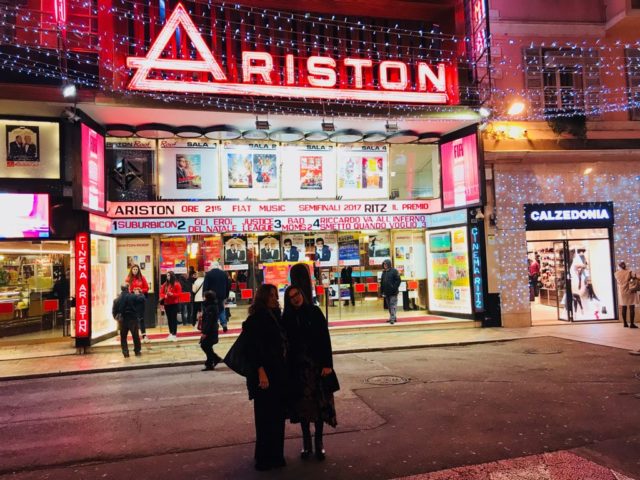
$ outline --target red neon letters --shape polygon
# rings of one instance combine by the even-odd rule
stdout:
[[[412,67],[401,61],[382,61],[377,66],[378,78],[376,90],[366,89],[363,79],[365,69],[375,69],[372,59],[346,58],[337,61],[330,56],[312,56],[306,59],[303,71],[297,71],[295,55],[289,54],[277,60],[268,52],[242,51],[242,84],[230,82],[183,6],[179,3],[149,50],[146,57],[127,57],[127,66],[136,70],[127,88],[134,90],[235,95],[320,99],[399,102],[406,103],[445,104],[451,101],[447,92],[447,68],[440,62],[435,70],[426,62],[418,62]],[[163,59],[159,58],[177,27],[182,27],[195,47],[202,60]],[[165,70],[187,72],[206,72],[211,74],[214,81],[189,81],[147,78],[152,70]],[[338,67],[340,63],[345,66],[351,86],[347,88],[338,88]],[[415,78],[415,86],[410,85],[410,77]],[[282,81],[278,69],[283,69]]]
[[[76,234],[75,245],[75,283],[76,305],[75,334],[76,338],[90,338],[90,253],[90,241],[89,234],[85,232],[80,232]]]

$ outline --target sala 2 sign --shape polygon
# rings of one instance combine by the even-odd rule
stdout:
[[[127,57],[127,66],[136,70],[127,88],[132,90],[229,95],[262,96],[296,98],[395,102],[425,104],[457,104],[456,71],[440,62],[435,68],[424,62],[417,62],[412,66],[397,60],[387,60],[377,63],[377,85],[371,89],[366,89],[363,80],[363,72],[374,67],[372,59],[346,57],[338,61],[329,56],[311,56],[306,59],[306,72],[300,72],[299,77],[306,77],[306,85],[302,86],[296,78],[296,63],[301,63],[291,54],[286,54],[277,67],[282,70],[282,76],[277,69],[272,54],[262,51],[242,51],[242,83],[231,83],[182,4],[178,4],[149,50],[146,57]],[[188,60],[159,58],[178,27],[183,28],[202,60]],[[201,72],[211,74],[214,81],[189,81],[147,78],[152,70],[164,70],[184,72]],[[344,67],[343,71],[350,72],[350,88],[338,88],[337,68],[340,61]],[[409,84],[411,75],[415,80],[415,85]]]

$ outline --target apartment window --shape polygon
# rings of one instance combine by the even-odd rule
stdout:
[[[628,89],[629,112],[631,120],[640,120],[640,49],[633,49],[625,49],[627,85]]]
[[[525,70],[525,82],[532,104],[533,108],[546,114],[551,114],[561,112],[585,113],[590,116],[597,115],[599,110],[599,102],[600,82],[598,53],[589,49],[574,50],[531,48],[524,50]]]

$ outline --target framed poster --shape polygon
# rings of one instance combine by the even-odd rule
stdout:
[[[218,166],[218,142],[207,140],[192,141],[171,139],[173,140],[160,140],[159,157],[159,190],[161,198],[174,199],[212,199],[219,197]]]
[[[426,251],[424,236],[424,232],[400,231],[393,231],[393,243],[394,247],[392,260],[394,265],[405,279],[422,280],[427,278]],[[391,258],[391,255],[386,258]]]
[[[305,252],[305,239],[304,234],[282,234],[282,261],[295,262],[303,261],[306,259]]]
[[[336,198],[336,150],[334,145],[310,144],[301,144],[285,145],[281,147],[283,163],[282,176],[282,193],[284,198],[296,199],[301,198]]]
[[[224,261],[225,270],[244,270],[248,269],[247,240],[247,235],[223,235]]]
[[[49,122],[0,119],[0,178],[19,178],[60,179],[60,127],[58,122]]]
[[[160,273],[165,274],[170,271],[172,271],[177,274],[182,274],[187,273],[186,257],[187,255],[187,242],[185,238],[166,238],[161,239],[160,248]]]
[[[391,259],[390,239],[390,235],[388,231],[380,231],[378,232],[370,233],[368,236],[368,257],[369,265],[381,265],[385,259]]]
[[[317,266],[325,267],[336,266],[338,265],[338,235],[335,233],[322,232],[315,236],[309,236],[305,237],[305,248],[307,255],[311,260],[315,261]]]
[[[358,233],[351,233],[347,234],[342,234],[338,235],[338,266],[356,265],[360,265],[359,241],[359,237]]]
[[[364,199],[389,198],[388,165],[388,145],[369,145],[355,144],[341,146],[338,149],[337,169],[338,177],[337,194],[346,199]]]
[[[262,235],[258,236],[259,260],[260,263],[268,263],[280,261],[281,257],[280,252],[280,240],[279,235]]]
[[[221,265],[223,265],[223,253],[222,236],[211,236],[209,237],[205,237],[202,243],[202,252],[204,263],[204,272],[209,271],[213,266],[214,262],[217,262]]]
[[[222,165],[222,181],[224,195],[230,199],[268,199],[279,198],[279,168],[278,145],[274,143],[252,144],[225,142],[222,147],[221,159]]]
[[[105,193],[105,166],[104,162],[105,142],[104,136],[100,134],[85,124],[81,124],[81,150],[82,172],[82,207],[89,210],[104,212],[106,204]]]

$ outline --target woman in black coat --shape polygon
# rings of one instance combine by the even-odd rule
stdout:
[[[289,393],[290,416],[292,424],[300,422],[303,436],[303,446],[300,457],[306,459],[312,454],[310,423],[315,424],[315,455],[320,461],[325,459],[325,451],[323,445],[323,426],[325,422],[335,428],[337,424],[333,392],[339,389],[337,378],[333,369],[332,350],[327,321],[319,307],[310,304],[304,295],[302,289],[296,286],[290,286],[285,292],[285,305],[283,320],[290,348],[289,360],[290,378]]]
[[[287,365],[287,340],[281,321],[277,287],[266,283],[257,289],[253,303],[249,309],[249,316],[242,326],[244,333],[247,337],[247,351],[252,372],[247,377],[247,385],[250,399],[254,401],[255,426],[256,430],[255,467],[258,471],[285,466],[284,451],[284,438],[288,376]]]
[[[219,313],[216,295],[214,291],[206,291],[203,295],[204,300],[203,304],[202,321],[202,325],[200,343],[201,348],[206,355],[205,365],[202,371],[214,370],[215,366],[222,361],[222,358],[215,353],[213,349],[213,345],[217,344],[219,340],[219,325],[218,321]]]

